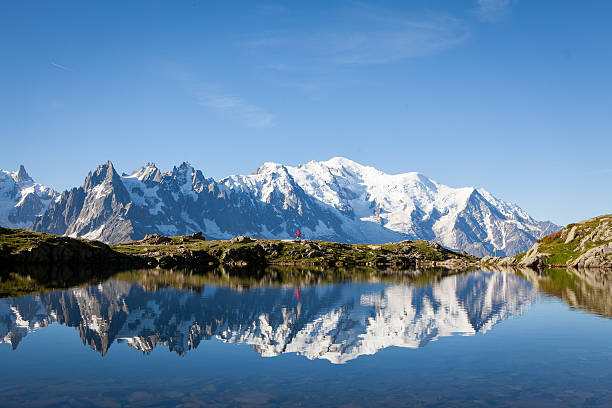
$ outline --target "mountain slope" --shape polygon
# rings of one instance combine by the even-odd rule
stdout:
[[[17,172],[11,172],[0,169],[0,225],[12,228],[25,228],[31,226],[37,216],[43,214],[57,194],[53,189],[35,182],[28,174],[22,164]]]
[[[335,158],[324,162],[312,162],[294,167],[273,163],[265,163],[252,175],[233,175],[217,181],[205,176],[186,162],[164,174],[151,163],[130,174],[118,175],[110,161],[88,175],[83,186],[63,193],[33,225],[35,231],[97,239],[112,243],[142,239],[146,234],[181,235],[202,231],[210,238],[223,239],[238,235],[251,235],[262,238],[290,239],[299,228],[307,238],[354,243],[380,243],[410,239],[432,240],[451,249],[464,250],[476,256],[492,255],[505,256],[525,251],[540,237],[559,229],[554,224],[535,220],[517,206],[497,199],[485,190],[472,188],[452,188],[436,182],[418,173],[390,175],[344,158]]]
[[[557,226],[549,222],[536,221],[516,205],[500,201],[483,189],[448,187],[430,179],[419,173],[407,173],[395,175],[388,175],[372,167],[364,166],[344,158],[337,157],[325,162],[312,162],[289,170],[299,184],[311,195],[343,212],[348,218],[377,223],[388,229],[405,234],[412,239],[424,239],[434,241],[450,248],[465,250],[474,255],[502,254],[515,253],[529,246],[540,236],[558,230]]]

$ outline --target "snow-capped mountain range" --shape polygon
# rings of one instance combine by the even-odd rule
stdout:
[[[22,165],[19,170],[15,172],[0,170],[0,225],[16,228],[25,228],[30,227],[35,220],[37,216],[42,215],[52,201],[58,194],[51,188],[34,182]]]
[[[33,230],[115,243],[143,238],[147,234],[179,235],[201,231],[210,239],[220,239],[243,235],[265,238],[291,238],[299,228],[307,238],[355,243],[381,243],[393,241],[423,239],[437,242],[451,249],[464,250],[474,255],[511,255],[528,250],[537,238],[556,231],[560,228],[549,222],[536,221],[516,205],[499,200],[482,188],[451,188],[430,179],[419,173],[386,174],[372,167],[361,165],[345,158],[338,157],[322,162],[313,161],[293,167],[274,163],[265,163],[250,175],[233,175],[220,180],[206,177],[186,162],[164,174],[153,164],[148,164],[132,173],[119,175],[110,161],[88,174],[82,187],[74,188],[58,195],[50,189],[41,190],[37,206],[47,210],[30,225]],[[24,193],[9,182],[1,191],[10,190],[15,192],[2,197],[0,224],[24,227],[28,222],[15,223],[9,214],[20,206],[16,197],[23,197]],[[15,173],[3,172],[16,184]]]
[[[324,359],[341,364],[364,355],[371,355],[389,346],[419,348],[442,337],[485,333],[500,321],[520,315],[529,308],[537,296],[537,289],[523,277],[499,272],[473,272],[465,275],[448,276],[435,283],[426,285],[384,284],[335,284],[300,288],[299,297],[294,287],[268,287],[238,291],[225,287],[207,285],[201,292],[180,291],[168,288],[154,291],[123,281],[113,280],[94,286],[76,288],[20,298],[0,299],[0,343],[10,343],[15,349],[23,337],[54,322],[76,328],[84,343],[104,356],[114,342],[124,343],[147,354],[157,346],[164,346],[181,355],[197,347],[203,340],[218,339],[225,342],[249,344],[264,358],[292,352],[313,359]]]

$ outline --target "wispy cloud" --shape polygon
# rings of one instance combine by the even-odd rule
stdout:
[[[54,62],[50,62],[51,65],[59,69],[72,72],[72,69],[69,68],[65,66]]]
[[[249,103],[242,98],[234,95],[200,95],[200,104],[205,107],[210,108],[218,112],[228,116],[234,120],[241,122],[244,126],[255,128],[269,128],[275,126],[275,116],[263,109]]]
[[[328,54],[330,61],[340,64],[384,64],[412,57],[431,55],[461,43],[468,37],[469,33],[466,27],[458,20],[450,17],[425,22],[406,20],[396,20],[388,27],[367,30],[363,32],[337,33],[329,36]]]
[[[229,92],[222,86],[218,84],[208,83],[200,80],[198,75],[194,71],[175,62],[168,61],[158,64],[164,76],[183,85],[186,92],[196,99],[200,106],[210,109],[225,117],[244,126],[252,128],[270,128],[276,126],[276,116],[265,109],[251,103],[241,96]]]
[[[498,20],[508,13],[510,7],[514,2],[514,0],[477,0],[477,5],[474,11],[481,21],[490,22]]]
[[[413,57],[431,55],[464,42],[471,35],[468,25],[460,19],[448,15],[402,16],[377,7],[369,6],[360,6],[339,12],[338,16],[327,25],[323,24],[314,32],[305,33],[297,31],[272,32],[260,37],[256,36],[245,42],[246,46],[257,51],[264,49],[279,49],[278,55],[286,55],[300,59],[309,66],[322,64],[353,65],[385,64]],[[285,65],[280,61],[272,66],[276,69],[285,69]]]

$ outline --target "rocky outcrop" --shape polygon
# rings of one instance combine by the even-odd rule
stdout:
[[[266,264],[266,252],[261,244],[256,244],[252,246],[241,246],[231,247],[225,250],[221,258],[223,264],[240,266],[244,265],[257,266],[261,266]]]
[[[4,228],[0,228],[0,265],[6,266],[11,265],[68,265],[85,267],[89,266],[122,267],[144,266],[145,262],[140,258],[133,257],[113,250],[107,245],[101,242],[80,240],[64,237],[54,236],[46,234],[34,234],[23,231]]]
[[[202,268],[213,267],[219,265],[219,259],[207,251],[201,250],[191,250],[182,248],[177,253],[169,254],[164,254],[155,258],[155,254],[148,254],[144,257],[148,259],[148,266],[158,266],[162,268],[168,269],[180,267],[183,268]]]
[[[608,268],[612,267],[612,242],[608,242],[607,244],[601,245],[588,250],[570,263],[570,266],[581,268]]]
[[[256,241],[252,238],[248,236],[238,236],[231,239],[230,242],[235,243],[249,243],[254,242]]]
[[[496,263],[503,266],[520,266],[541,268],[546,267],[602,268],[607,269],[612,269],[612,215],[604,215],[567,226],[557,233],[545,236],[537,241],[530,250],[525,253],[499,260],[492,258],[482,258],[483,263]]]
[[[521,266],[534,268],[545,267],[545,260],[550,254],[542,251],[540,248],[540,243],[536,243],[523,257],[516,262],[517,266]]]
[[[148,234],[141,240],[137,242],[142,245],[153,245],[168,244],[172,242],[172,238],[164,236],[157,234]]]

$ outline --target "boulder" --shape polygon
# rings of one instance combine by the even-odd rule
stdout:
[[[541,268],[545,266],[545,261],[544,263],[545,258],[551,254],[539,252],[540,243],[535,243],[532,247],[518,263],[518,265],[523,266],[534,268]]]
[[[159,245],[169,243],[173,240],[172,239],[168,237],[157,234],[147,234],[143,239],[139,241],[140,244],[145,245]]]
[[[227,249],[222,256],[221,261],[223,264],[234,265],[263,265],[266,263],[265,250],[261,245],[258,244],[253,246],[233,247]]]
[[[592,248],[580,256],[572,262],[571,266],[579,268],[608,268],[612,267],[612,242]]]
[[[248,236],[238,236],[233,238],[229,241],[232,243],[251,243],[256,241],[252,238]]]
[[[513,257],[512,256],[503,258],[499,261],[498,260],[498,265],[503,266],[512,266],[516,264],[516,259]]]
[[[486,264],[494,264],[498,263],[502,261],[502,259],[501,257],[491,256],[484,256],[480,261],[481,263]]]
[[[183,236],[181,240],[182,242],[197,241],[205,241],[206,239],[201,231],[197,232],[195,232],[195,233]]]

